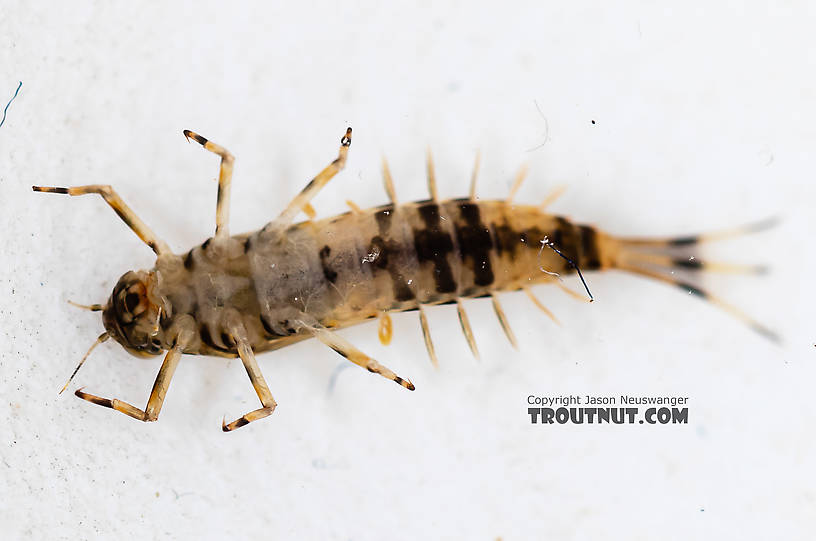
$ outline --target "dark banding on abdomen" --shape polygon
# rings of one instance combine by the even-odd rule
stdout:
[[[374,215],[376,220],[380,235],[386,235],[390,229],[394,212],[394,205],[387,205],[377,210]]]
[[[434,202],[428,202],[417,207],[417,211],[424,224],[424,229],[417,229],[413,230],[415,248],[418,261],[422,263],[430,262],[433,266],[432,274],[434,279],[436,293],[441,294],[455,292],[457,287],[448,257],[454,250],[454,244],[450,234],[441,227],[440,220],[439,205]]]
[[[401,248],[398,242],[386,240],[378,235],[371,239],[367,252],[372,258],[371,263],[376,271],[383,271],[388,272],[393,289],[393,295],[398,302],[404,302],[415,299],[415,295],[408,285],[395,257]]]
[[[476,286],[488,286],[494,282],[494,275],[490,257],[490,252],[494,246],[490,231],[481,221],[481,214],[477,203],[462,203],[458,205],[461,220],[457,220],[455,227],[460,258],[464,262],[469,261],[474,275],[473,281]]]
[[[519,235],[506,223],[491,223],[490,229],[493,242],[492,243],[495,247],[496,251],[499,256],[509,255],[514,256],[518,248],[519,242]]]
[[[596,270],[601,268],[601,263],[598,243],[597,232],[593,227],[580,225],[578,229],[581,251],[579,260],[575,262],[581,270]]]
[[[564,241],[566,237],[572,237],[572,233],[574,230],[574,225],[564,218],[560,216],[554,216],[555,226],[551,232],[549,239],[554,245],[560,249],[566,248]]]
[[[378,208],[374,215],[379,234],[373,237],[369,242],[368,254],[377,254],[376,258],[372,261],[375,271],[384,271],[388,273],[391,282],[394,298],[398,303],[402,303],[413,300],[415,296],[400,266],[400,252],[403,248],[399,240],[395,239],[393,229],[395,210],[393,204]]]

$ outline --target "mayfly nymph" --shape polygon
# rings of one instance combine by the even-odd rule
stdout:
[[[221,157],[214,237],[183,254],[174,254],[107,184],[65,188],[33,186],[34,191],[73,195],[99,194],[157,256],[153,269],[127,272],[120,278],[106,304],[85,307],[102,312],[105,330],[75,369],[73,376],[95,346],[111,337],[135,355],[154,356],[167,351],[144,411],[118,399],[106,399],[77,389],[76,396],[143,421],[156,421],[174,372],[183,353],[240,358],[262,406],[221,427],[227,432],[270,415],[277,406],[254,355],[314,337],[357,365],[413,391],[415,385],[354,347],[335,330],[378,317],[379,337],[384,344],[391,340],[390,312],[418,310],[425,345],[433,364],[438,364],[423,307],[455,303],[463,332],[475,356],[479,352],[461,299],[489,297],[506,336],[515,347],[514,336],[497,296],[501,292],[523,290],[541,309],[553,316],[533,295],[530,285],[545,283],[561,285],[560,276],[581,271],[620,269],[666,282],[714,302],[770,338],[772,333],[718,298],[672,276],[672,269],[754,271],[758,268],[705,262],[677,254],[698,243],[761,229],[768,223],[707,235],[660,239],[618,238],[543,211],[557,193],[539,205],[517,205],[512,200],[525,175],[520,172],[507,200],[477,200],[475,196],[476,166],[468,198],[439,201],[433,164],[428,154],[427,169],[430,200],[398,204],[388,166],[383,161],[383,176],[390,203],[364,211],[349,201],[350,211],[335,217],[315,221],[310,201],[345,165],[352,134],[350,127],[342,138],[338,157],[313,178],[276,219],[255,232],[231,236],[228,229],[230,188],[234,158],[226,149],[186,129],[184,135]],[[293,223],[300,211],[310,220]]]

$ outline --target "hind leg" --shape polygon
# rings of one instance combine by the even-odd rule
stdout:
[[[277,405],[267,385],[258,365],[251,348],[245,340],[239,339],[237,343],[238,352],[250,380],[263,406],[246,414],[230,423],[222,422],[222,431],[228,432],[246,425],[254,421],[267,417],[273,413]]]
[[[388,368],[382,365],[352,345],[338,334],[327,329],[319,325],[309,325],[299,320],[298,325],[310,332],[323,343],[348,360],[357,365],[394,382],[409,390],[415,390],[414,385],[408,380],[401,378]]]

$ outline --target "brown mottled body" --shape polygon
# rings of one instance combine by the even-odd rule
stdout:
[[[556,279],[552,273],[563,275],[574,271],[567,261],[549,249],[542,251],[542,241],[549,239],[584,270],[601,269],[601,239],[606,238],[589,227],[576,225],[561,217],[542,213],[534,206],[508,204],[503,201],[472,201],[463,199],[440,202],[427,201],[379,207],[358,213],[351,212],[327,219],[299,223],[281,231],[272,225],[253,233],[232,238],[222,245],[210,240],[181,257],[183,270],[176,265],[157,266],[163,276],[160,293],[170,301],[175,315],[190,314],[197,323],[200,340],[183,352],[235,356],[238,349],[225,333],[221,319],[224,313],[239,313],[255,352],[279,348],[299,338],[311,337],[300,324],[317,322],[328,328],[345,327],[389,311],[415,310],[419,304],[453,303],[458,298],[481,297],[496,291],[509,291]],[[165,319],[162,326],[172,325],[172,318]]]
[[[167,351],[144,410],[119,400],[104,398],[77,390],[76,396],[143,421],[156,420],[182,354],[215,355],[240,358],[262,406],[221,427],[228,432],[270,415],[277,405],[255,359],[255,352],[276,349],[313,336],[350,361],[412,391],[415,385],[365,354],[332,330],[379,317],[381,342],[390,342],[392,328],[388,312],[418,310],[425,344],[433,364],[438,363],[423,306],[455,302],[462,330],[474,355],[479,357],[474,337],[461,299],[489,296],[506,336],[515,347],[516,340],[495,293],[522,289],[555,321],[554,315],[536,298],[528,286],[549,281],[561,285],[557,277],[573,272],[617,268],[669,283],[714,302],[771,339],[772,333],[728,304],[666,272],[670,270],[753,271],[757,268],[702,262],[677,252],[701,242],[763,228],[767,223],[713,235],[664,239],[620,239],[542,211],[558,195],[552,195],[539,207],[511,203],[525,176],[526,168],[519,172],[507,200],[479,201],[475,199],[475,169],[468,199],[438,201],[433,164],[429,152],[427,165],[430,200],[397,205],[392,178],[384,162],[383,173],[390,204],[365,211],[348,201],[352,211],[332,218],[292,224],[297,213],[314,216],[310,201],[344,165],[351,140],[350,127],[342,138],[337,158],[316,175],[276,219],[257,232],[234,236],[228,235],[229,197],[234,158],[227,150],[186,129],[184,135],[220,157],[220,167],[215,236],[182,255],[176,255],[124,202],[110,186],[33,187],[35,191],[72,195],[98,194],[158,256],[153,270],[131,271],[121,277],[106,304],[86,306],[92,311],[102,310],[105,330],[91,349],[112,337],[134,355],[157,355]],[[87,353],[71,377],[88,357]]]

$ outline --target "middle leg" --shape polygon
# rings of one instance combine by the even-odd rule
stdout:
[[[277,405],[266,383],[255,358],[252,350],[247,343],[239,340],[238,345],[239,355],[252,384],[263,406],[246,414],[230,423],[222,422],[222,431],[228,432],[246,425],[254,421],[267,417],[273,413]]]

